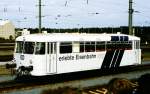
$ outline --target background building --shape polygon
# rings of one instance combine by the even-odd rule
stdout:
[[[0,38],[9,39],[14,39],[15,37],[15,27],[11,21],[7,20],[5,21],[0,21]]]

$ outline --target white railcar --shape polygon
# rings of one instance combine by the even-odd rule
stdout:
[[[62,33],[54,33],[50,34],[33,34],[21,36],[16,39],[16,43],[14,55],[14,62],[16,65],[17,74],[22,76],[23,75],[42,76],[47,75],[51,75],[67,73],[85,71],[89,70],[102,69],[106,69],[117,68],[121,66],[123,66],[136,65],[141,63],[141,55],[140,42],[140,38],[123,34],[82,34]]]

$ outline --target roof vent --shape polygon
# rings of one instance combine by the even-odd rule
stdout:
[[[117,34],[122,34],[119,32],[117,32]]]

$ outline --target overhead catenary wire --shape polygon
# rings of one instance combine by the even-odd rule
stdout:
[[[83,19],[85,17],[90,17],[94,15],[94,16],[103,15],[115,15],[113,14],[120,15],[126,14],[128,13],[127,10],[128,3],[124,3],[123,1],[117,1],[117,2],[101,0],[93,0],[89,2],[89,0],[64,0],[58,1],[60,0],[55,0],[51,2],[47,2],[50,0],[43,0],[45,6],[41,7],[43,8],[42,15],[43,13],[42,17],[52,18],[55,20],[56,17],[51,17],[53,16],[57,16],[53,14],[61,12],[61,17],[57,17],[57,20],[68,19],[71,17],[75,17],[78,18],[81,14],[81,18],[83,15]],[[5,2],[1,3],[0,4],[3,11],[1,9],[0,12],[1,14],[5,14],[5,17],[10,18],[9,15],[12,14],[14,15],[17,11],[18,13],[19,11],[20,15],[16,15],[18,18],[19,20],[19,17],[21,21],[21,15],[30,19],[31,17],[35,19],[37,19],[38,15],[37,7],[34,6],[37,5],[37,2],[33,3],[31,6],[35,8],[29,9],[24,3],[23,4],[24,0],[14,0],[19,2],[19,4],[15,2],[13,2],[10,6],[10,4]],[[140,4],[135,3],[132,5],[137,6],[135,5],[143,6],[143,8],[136,8],[135,6],[135,9],[141,13],[139,14],[145,14],[146,10],[148,12],[149,9],[146,9],[149,7]],[[70,11],[66,12],[66,14],[65,16],[61,10],[61,9],[68,10]],[[58,6],[58,10],[57,8],[56,12],[52,12],[54,6]],[[113,8],[112,12],[109,11],[107,11],[111,9],[112,6]],[[72,12],[74,11],[70,10],[69,9],[73,9],[78,12]],[[89,6],[93,8],[88,10],[88,9]],[[104,7],[107,5],[111,5],[111,8],[110,6]],[[123,5],[123,9],[119,8],[120,6],[122,7]],[[14,8],[14,4],[17,8],[13,9]],[[10,1],[8,0],[1,0],[4,1]],[[48,10],[46,13],[45,9]],[[101,4],[102,4],[102,6],[98,5]],[[67,15],[71,15],[72,16],[67,16]],[[134,14],[135,16],[138,14]],[[79,12],[79,13],[80,14],[76,13]],[[108,10],[106,9],[109,8]],[[140,9],[142,10],[137,10]],[[79,11],[76,10],[81,10]],[[148,14],[147,12],[146,14]],[[143,15],[142,17],[144,17]],[[43,19],[45,20],[47,19]],[[43,21],[45,22],[47,21]],[[81,3],[78,3],[79,2]],[[77,4],[74,4],[75,3]],[[33,17],[34,16],[36,17]]]

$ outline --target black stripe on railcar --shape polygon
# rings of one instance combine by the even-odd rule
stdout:
[[[115,50],[115,52],[113,58],[111,62],[110,68],[114,68],[116,63],[118,59],[119,54],[119,50]]]
[[[123,58],[124,50],[119,50],[119,56],[118,54],[117,63],[116,61],[114,67],[117,68],[119,67],[122,59]]]
[[[104,58],[101,68],[102,69],[108,69],[111,63],[112,58],[114,54],[115,50],[110,50],[112,51],[107,51]]]

